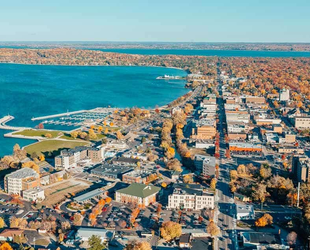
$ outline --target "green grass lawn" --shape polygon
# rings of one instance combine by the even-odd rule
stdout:
[[[59,133],[63,133],[61,131],[45,130],[28,129],[25,130],[13,133],[13,135],[20,135],[29,136],[33,136],[46,137],[44,136],[48,133],[51,134],[53,138],[57,137]]]
[[[50,152],[54,153],[55,154],[59,154],[60,150],[64,149],[73,148],[78,146],[82,146],[90,144],[88,142],[84,142],[78,141],[77,142],[73,141],[69,141],[49,140],[45,140],[47,141],[42,141],[34,144],[28,145],[30,146],[25,147],[25,149],[29,155],[30,155],[35,152],[38,155],[42,154],[40,153],[46,154]]]

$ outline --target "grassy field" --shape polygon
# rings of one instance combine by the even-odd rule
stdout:
[[[51,134],[53,138],[57,137],[59,133],[63,133],[61,131],[47,130],[38,130],[32,129],[29,129],[25,130],[13,133],[13,135],[18,135],[38,137],[46,137],[44,136],[48,133]]]
[[[60,150],[64,149],[73,148],[78,146],[82,146],[90,144],[88,142],[74,141],[69,141],[51,140],[47,140],[36,143],[32,144],[26,147],[25,148],[25,149],[29,155],[30,153],[30,155],[35,152],[36,154],[40,155],[41,153],[46,154],[50,152],[57,154]]]
[[[69,180],[63,182],[48,186],[46,188],[44,187],[43,186],[46,198],[47,197],[42,203],[42,205],[50,206],[55,204],[59,202],[63,199],[64,199],[66,194],[73,193],[77,193],[88,188],[89,184],[85,182],[79,180],[79,181],[73,179],[69,179]]]

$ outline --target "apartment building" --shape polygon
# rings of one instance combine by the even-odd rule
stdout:
[[[200,155],[195,155],[195,159],[194,163],[197,171],[207,176],[213,176],[215,175],[216,159],[216,158],[212,156]]]
[[[214,192],[210,191],[204,190],[202,186],[197,184],[187,184],[181,183],[183,184],[174,184],[173,189],[173,193],[168,196],[168,207],[166,208],[173,209],[199,210],[206,208],[213,209],[214,207]]]
[[[92,163],[96,163],[100,162],[105,159],[104,158],[104,147],[91,147],[82,146],[71,149],[67,149],[61,151],[60,155],[55,157],[55,167],[66,169],[73,168],[71,167],[76,167],[79,162],[82,161],[88,161]]]
[[[144,184],[148,182],[148,178],[151,174],[155,174],[156,173],[148,170],[144,170],[142,169],[140,170],[133,170],[124,174],[122,177],[123,182],[130,184],[133,183],[142,183]]]
[[[9,194],[16,194],[21,195],[22,191],[40,186],[40,177],[38,173],[37,172],[30,168],[23,168],[9,174],[4,177],[4,183],[5,191]]]

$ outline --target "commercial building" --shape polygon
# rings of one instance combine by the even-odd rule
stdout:
[[[258,144],[241,142],[230,142],[229,145],[229,150],[232,152],[262,152],[262,145]]]
[[[241,232],[240,235],[241,241],[242,239],[242,244],[244,248],[253,249],[287,249],[282,243],[281,239],[280,234],[276,234],[264,232]]]
[[[132,183],[131,185],[126,188],[118,190],[115,193],[115,198],[116,202],[119,202],[127,204],[130,203],[137,205],[140,207],[145,207],[152,203],[156,202],[156,196],[160,190],[160,188],[152,185],[148,185],[136,183]]]
[[[304,156],[298,156],[294,157],[292,163],[293,167],[293,171],[296,179],[298,182],[305,182],[310,183],[310,160],[307,156],[303,155]]]
[[[9,174],[4,177],[4,183],[5,191],[9,194],[16,194],[21,195],[22,191],[40,186],[40,177],[38,173],[37,172],[30,168],[23,168]]]
[[[195,155],[195,161],[194,163],[197,171],[201,173],[206,176],[213,176],[215,175],[216,159],[216,158],[212,156],[200,155]]]
[[[245,220],[254,219],[255,216],[254,209],[253,205],[244,205],[236,204],[236,212],[237,220]]]
[[[87,202],[92,199],[95,198],[99,198],[103,195],[104,191],[100,189],[97,189],[90,191],[80,195],[74,197],[73,200],[78,203],[83,203]]]
[[[91,170],[91,174],[101,177],[103,177],[111,179],[122,179],[123,175],[124,174],[133,170],[133,168],[128,166],[111,165],[105,164],[103,164]]]
[[[148,177],[153,174],[156,174],[152,171],[146,170],[141,169],[139,170],[133,170],[124,174],[123,174],[122,178],[123,182],[130,184],[133,183],[142,183],[144,184],[148,182]]]
[[[174,184],[173,188],[173,192],[172,194],[168,196],[168,208],[171,209],[181,209],[200,210],[206,208],[214,209],[214,192],[205,190],[201,185],[193,184],[185,184],[181,183],[183,184]]]
[[[75,235],[75,239],[81,242],[88,242],[89,238],[94,235],[99,237],[103,243],[111,240],[114,238],[115,232],[114,230],[108,230],[103,228],[93,227],[79,227]]]
[[[248,104],[251,103],[258,104],[262,104],[266,103],[266,101],[264,97],[249,96],[245,98],[245,102]]]
[[[38,187],[30,189],[29,189],[22,192],[23,193],[22,195],[25,200],[30,201],[43,201],[45,199],[44,190],[42,188]]]
[[[294,119],[294,124],[295,128],[303,130],[301,129],[309,129],[310,127],[310,116],[296,116]]]
[[[192,133],[191,138],[194,139],[208,140],[214,138],[216,134],[216,123],[215,119],[202,119],[198,121],[197,121],[192,129]]]

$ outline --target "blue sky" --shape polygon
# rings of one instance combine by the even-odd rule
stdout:
[[[185,41],[192,42],[310,42],[310,0],[304,0],[241,0],[124,0],[0,0],[0,41],[160,41],[181,42]]]

